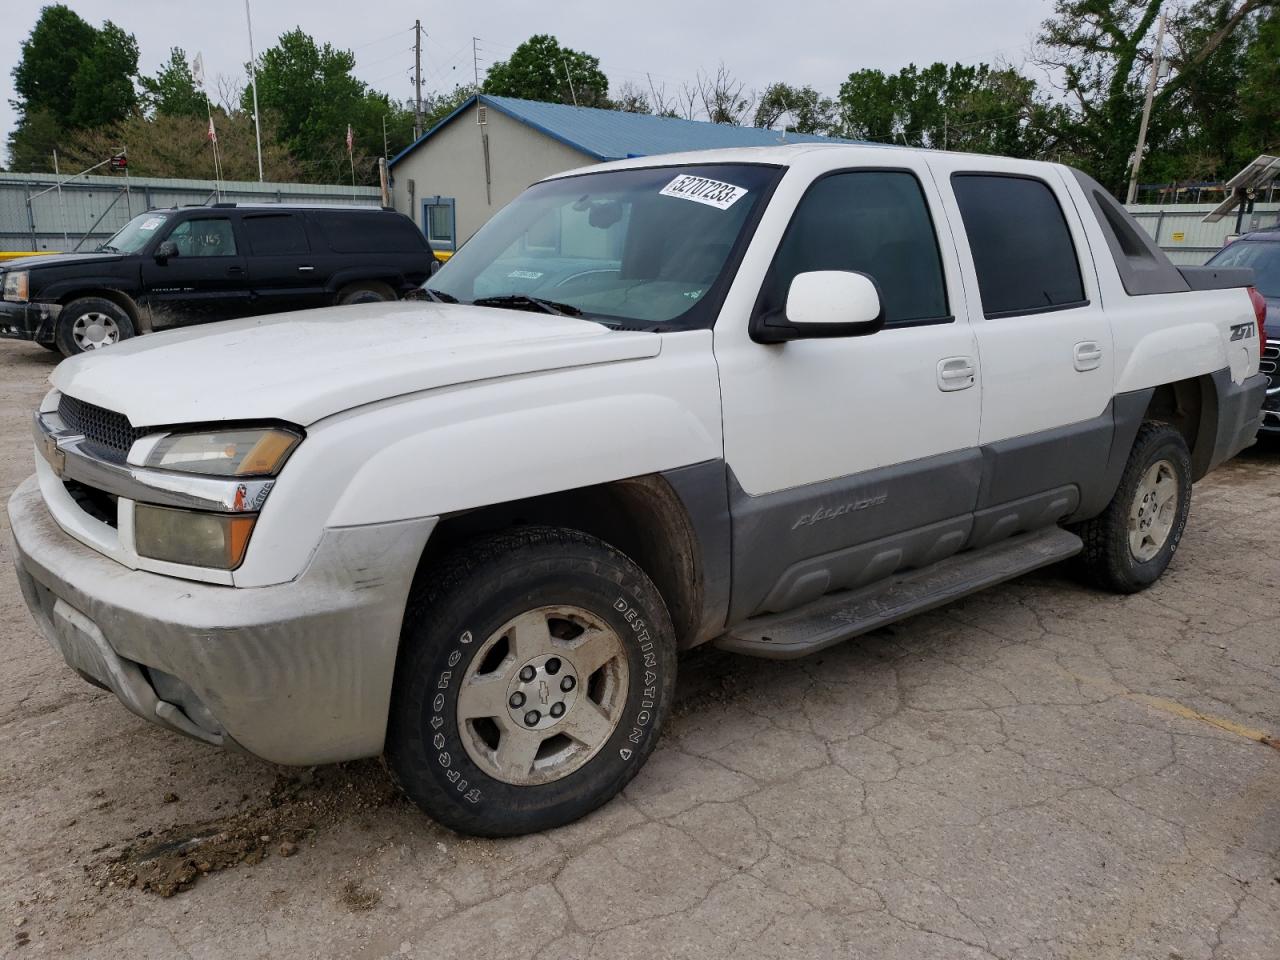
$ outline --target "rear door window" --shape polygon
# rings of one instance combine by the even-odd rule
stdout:
[[[782,313],[792,281],[798,273],[827,270],[856,271],[870,276],[879,288],[887,326],[949,321],[948,304],[936,232],[920,185],[913,174],[905,171],[851,171],[823,177],[811,185],[798,206],[779,248],[761,294],[758,311],[765,316]]]
[[[245,216],[242,222],[251,253],[258,256],[285,255],[305,253],[309,252],[309,245],[301,218],[295,213]]]
[[[989,318],[1032,314],[1084,305],[1086,301],[1077,253],[1063,212],[1051,188],[1040,179],[990,174],[954,174],[951,180],[973,256],[984,313]]]
[[[425,250],[426,238],[408,218],[395,213],[363,212],[333,212],[321,211],[314,214],[325,240],[335,253],[380,253],[413,252]]]

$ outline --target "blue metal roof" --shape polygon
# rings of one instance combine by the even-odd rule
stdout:
[[[777,145],[781,143],[818,142],[853,142],[826,137],[773,130],[696,121],[487,95],[478,96],[480,102],[599,161],[704,149]],[[389,162],[393,166],[473,104],[477,98],[473,96]]]

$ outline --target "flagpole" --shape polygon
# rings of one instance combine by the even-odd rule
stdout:
[[[260,182],[264,181],[257,86],[256,85],[256,55],[254,51],[250,6],[250,0],[245,0],[246,16],[251,57],[250,68],[256,143],[257,149],[257,163]]]
[[[352,127],[349,123],[346,138],[346,144],[349,156],[351,175],[351,180],[353,191],[353,203],[357,200],[355,188],[354,156],[353,151],[354,140]]]

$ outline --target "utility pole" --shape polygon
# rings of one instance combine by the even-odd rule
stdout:
[[[477,44],[479,38],[473,36],[473,64],[474,82],[477,93],[479,92],[480,84],[479,78]]]
[[[414,140],[416,141],[422,135],[422,85],[421,62],[421,51],[422,31],[420,19],[415,21],[415,113]]]
[[[1162,12],[1159,19],[1150,73],[1148,81],[1135,154],[1132,163],[1130,180],[1127,193],[1126,204],[1133,204],[1136,199],[1141,161],[1143,156],[1155,91],[1163,63],[1163,40],[1165,29],[1165,17]]]
[[[250,0],[245,0],[246,14],[251,58],[250,69],[257,154],[257,163],[260,182],[264,181],[258,97],[256,83],[256,55],[254,51],[250,6]]]
[[[562,65],[564,69],[566,78],[570,89],[572,101],[574,106],[577,107],[576,93],[566,60],[562,57]]]

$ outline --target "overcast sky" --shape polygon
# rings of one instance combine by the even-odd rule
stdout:
[[[597,55],[614,89],[625,80],[647,87],[646,72],[670,93],[720,62],[757,90],[776,80],[812,85],[831,95],[852,70],[867,67],[893,71],[909,63],[998,61],[1022,65],[1040,23],[1051,11],[1053,0],[787,0],[765,3],[758,0],[648,0],[644,3],[589,0],[467,0],[452,3],[397,0],[252,0],[255,49],[261,52],[282,33],[299,25],[318,40],[355,51],[358,77],[398,98],[412,97],[413,20],[421,17],[427,35],[424,45],[424,89],[446,89],[473,79],[472,36],[479,37],[480,67],[507,56],[516,45],[533,33],[551,33],[566,45]],[[243,63],[249,59],[243,0],[64,0],[95,26],[110,18],[138,38],[142,73],[153,73],[173,45],[203,54],[210,85],[218,74],[243,76]],[[0,64],[5,95],[0,106],[0,133],[6,138],[15,121],[11,72],[44,0],[3,0],[5,27],[0,34]]]

